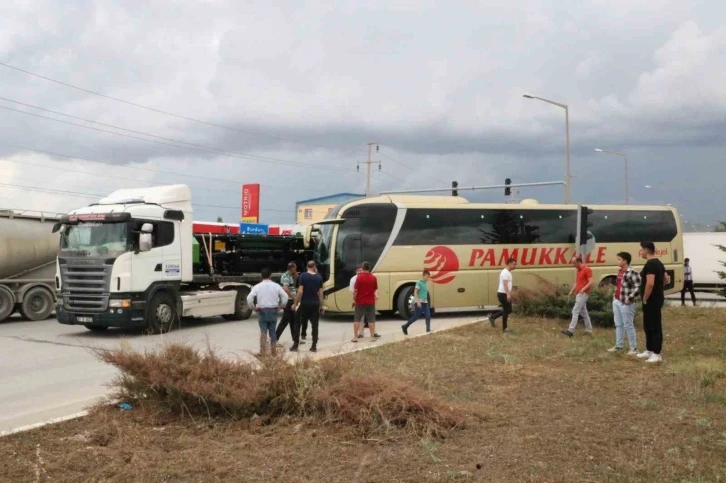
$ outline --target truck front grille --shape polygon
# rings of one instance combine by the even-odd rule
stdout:
[[[110,277],[112,265],[106,265],[102,259],[97,261],[85,259],[76,261],[67,259],[60,264],[62,288],[63,305],[67,310],[81,312],[97,312],[107,310],[110,290]]]

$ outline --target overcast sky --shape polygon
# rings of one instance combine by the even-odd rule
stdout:
[[[515,6],[485,6],[483,2],[387,1],[325,2],[78,0],[6,0],[0,3],[0,63],[0,78],[0,208],[35,209],[65,212],[119,188],[185,183],[192,187],[196,219],[238,221],[241,183],[262,183],[262,222],[292,222],[296,200],[342,192],[364,192],[366,175],[355,166],[366,159],[366,142],[380,142],[372,184],[374,191],[442,187],[457,179],[461,186],[499,184],[508,176],[516,182],[562,181],[565,169],[564,109],[521,97],[526,92],[569,105],[573,180],[572,197],[578,203],[621,203],[625,200],[623,159],[594,152],[595,147],[628,153],[632,202],[675,205],[687,219],[709,223],[724,218],[726,165],[726,3],[719,1],[659,0],[517,1]],[[136,104],[215,124],[219,127],[171,116],[61,85],[15,69],[19,69]],[[562,187],[522,189],[520,196],[561,203]],[[500,190],[468,196],[477,200],[502,201]],[[106,124],[94,124],[36,108]]]

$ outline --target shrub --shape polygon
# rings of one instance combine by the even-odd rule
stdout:
[[[514,313],[522,315],[570,320],[572,315],[572,309],[574,302],[574,297],[568,298],[569,289],[554,284],[541,278],[535,288],[520,288],[513,293],[513,309]],[[589,314],[593,324],[605,327],[614,327],[614,323],[612,307],[612,289],[593,287],[587,305]]]
[[[134,352],[127,348],[97,351],[98,358],[120,369],[120,374],[111,385],[116,391],[114,397],[141,405],[150,405],[184,415],[195,417],[243,419],[258,416],[271,420],[282,417],[314,418],[324,423],[340,423],[354,425],[364,433],[386,431],[391,428],[402,428],[421,436],[438,435],[463,423],[465,415],[442,401],[395,379],[353,373],[354,365],[347,359],[338,357],[315,361],[307,359],[288,364],[283,355],[260,357],[253,361],[235,361],[221,358],[209,347],[204,353],[184,344],[170,344],[156,351]]]

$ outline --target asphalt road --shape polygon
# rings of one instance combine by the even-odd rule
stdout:
[[[97,360],[92,352],[92,348],[116,348],[123,341],[127,341],[133,349],[140,350],[158,347],[165,342],[185,341],[203,348],[208,342],[222,354],[228,357],[249,358],[251,352],[258,351],[259,329],[255,316],[247,321],[235,322],[213,319],[183,321],[182,329],[163,335],[144,335],[136,331],[110,330],[103,333],[93,333],[80,326],[61,325],[54,319],[37,322],[24,321],[16,317],[0,324],[0,405],[0,434],[54,419],[67,417],[78,413],[109,393],[105,385],[116,375],[113,368]],[[352,323],[346,318],[325,318],[321,323],[317,357],[355,350],[404,339],[400,326],[403,321],[393,318],[380,320],[376,328],[383,338],[377,342],[362,341],[356,344],[349,342],[352,336]],[[484,314],[480,312],[464,314],[442,314],[432,319],[432,331],[440,330],[481,320]],[[422,319],[409,330],[409,337],[423,334],[426,328]],[[288,347],[292,344],[289,331],[284,334],[281,343]],[[309,341],[296,357],[308,356]]]

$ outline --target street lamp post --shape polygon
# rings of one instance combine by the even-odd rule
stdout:
[[[524,94],[523,97],[529,99],[536,99],[562,108],[565,110],[566,132],[566,163],[565,186],[565,203],[570,204],[571,180],[570,149],[569,118],[569,109],[567,105],[540,97],[528,94]]]
[[[630,200],[629,196],[628,177],[628,162],[626,153],[615,152],[596,148],[595,151],[608,154],[615,155],[623,157],[625,166],[625,196],[626,204],[629,204],[629,200]]]

